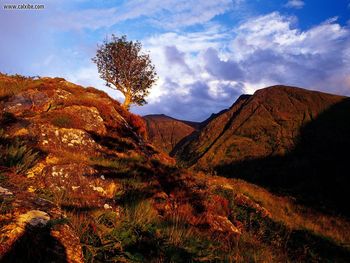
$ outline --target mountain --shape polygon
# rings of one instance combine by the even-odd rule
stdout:
[[[349,262],[350,222],[345,218],[325,214],[297,203],[291,198],[274,194],[256,185],[244,181],[199,173],[178,167],[172,158],[160,151],[147,141],[146,128],[141,118],[127,111],[105,93],[93,88],[84,88],[60,78],[32,78],[0,74],[0,262],[212,262]]]
[[[166,153],[170,153],[173,149],[176,144],[182,139],[190,134],[199,128],[199,123],[178,120],[168,116],[162,114],[158,115],[147,115],[143,117],[146,122],[148,138],[152,144]]]
[[[346,120],[350,118],[350,111],[349,98],[287,86],[274,86],[256,91],[253,96],[242,96],[234,103],[230,109],[211,120],[207,125],[195,134],[185,139],[175,147],[174,156],[181,162],[201,170],[212,171],[220,175],[241,178],[264,186],[281,193],[287,193],[296,197],[301,201],[324,207],[331,208],[344,214],[349,214],[349,205],[345,202],[347,189],[346,185],[349,181],[346,163],[347,150],[350,146],[350,125]]]

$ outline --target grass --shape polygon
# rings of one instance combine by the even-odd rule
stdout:
[[[344,219],[340,217],[325,215],[300,205],[296,204],[289,198],[276,196],[264,189],[245,182],[241,180],[233,180],[232,188],[234,192],[239,193],[237,192],[243,193],[250,197],[255,201],[259,203],[268,210],[269,210],[274,220],[282,222],[289,227],[293,229],[306,229],[322,236],[328,237],[339,243],[350,243],[350,223]]]
[[[227,199],[231,210],[230,219],[240,221],[245,227],[239,243],[239,250],[244,253],[252,247],[262,255],[266,254],[267,259],[270,255],[272,261],[281,261],[281,257],[290,260],[303,261],[298,257],[306,257],[317,261],[328,260],[334,256],[334,260],[343,260],[348,257],[350,252],[346,245],[349,244],[349,224],[345,219],[333,216],[325,215],[297,204],[288,197],[275,196],[262,188],[237,179],[226,179],[218,177],[213,177],[213,192]],[[234,200],[235,194],[244,194],[268,210],[271,214],[271,218],[263,217],[248,207],[240,206],[235,204]]]
[[[90,158],[89,163],[89,165],[102,167],[105,168],[111,169],[115,172],[119,174],[125,174],[130,172],[130,165],[127,160],[128,159],[119,158],[115,158],[111,159],[102,157],[97,157],[93,158]]]
[[[273,262],[302,261],[305,257],[315,261],[327,259],[335,255],[338,249],[332,242],[312,232],[294,229],[284,223],[262,217],[246,207],[239,206],[234,203],[234,195],[240,191],[251,194],[249,196],[261,199],[270,193],[260,192],[258,187],[255,192],[249,187],[255,187],[244,183],[235,185],[230,184],[214,188],[214,194],[209,196],[212,203],[226,203],[216,212],[225,215],[229,209],[229,220],[238,220],[244,224],[244,230],[237,241],[231,238],[211,234],[208,229],[194,226],[190,224],[189,216],[193,212],[180,213],[176,209],[166,216],[160,217],[157,211],[153,208],[152,201],[145,197],[135,200],[135,193],[144,191],[148,184],[136,178],[117,179],[122,185],[122,192],[117,194],[116,200],[122,207],[120,215],[113,211],[98,210],[90,211],[66,210],[72,227],[80,238],[82,245],[86,262],[187,262]],[[324,254],[321,250],[326,251],[330,247],[330,256]],[[63,203],[75,200],[63,198]],[[127,201],[118,202],[125,197]],[[308,247],[304,252],[303,247]],[[223,202],[224,198],[228,203]]]
[[[126,178],[132,178],[141,177],[146,174],[150,173],[150,169],[147,164],[147,160],[141,155],[135,153],[127,157],[103,157],[105,156],[97,157],[93,157],[88,160],[89,165],[96,167],[99,170],[103,172],[109,176],[107,177],[117,178],[121,177]]]
[[[147,194],[145,191],[147,184],[136,178],[127,178],[120,181],[122,186],[120,190],[116,192],[114,199],[116,203],[122,205],[122,206],[126,206],[140,202],[145,199],[147,198]]]
[[[94,262],[98,261],[107,262],[194,262],[203,261],[205,262],[228,258],[222,249],[219,241],[210,239],[210,236],[189,225],[186,218],[176,212],[170,217],[165,219],[160,217],[150,201],[146,200],[142,201],[128,204],[123,207],[121,217],[112,211],[97,211],[93,213],[87,213],[67,212],[71,225],[80,238],[83,247],[85,262]]]
[[[65,112],[61,110],[56,110],[48,113],[46,117],[48,121],[52,124],[57,127],[64,128],[75,128],[80,129],[85,126],[85,122],[87,122],[81,116],[69,112]]]
[[[35,164],[39,157],[39,154],[40,153],[28,146],[26,141],[19,138],[9,138],[5,133],[3,129],[0,129],[0,167],[6,168],[12,172],[19,173],[25,173],[29,169]]]
[[[63,115],[64,116],[60,115],[62,116],[57,116],[53,118],[52,117],[51,123],[56,126],[58,127],[65,128],[71,128],[73,124],[73,122],[71,116]]]
[[[5,98],[16,94],[26,89],[29,82],[32,81],[32,78],[24,77],[25,76],[16,75],[9,77],[0,73],[0,99],[4,99]]]
[[[117,220],[117,215],[113,212],[98,212],[93,215],[86,213],[69,212],[70,224],[78,235],[83,246],[83,251],[86,262],[94,262],[98,261],[107,262],[118,262],[123,259],[125,260],[140,261],[145,257],[139,251],[140,246],[152,246],[151,243],[154,239],[155,229],[154,227],[158,219],[158,215],[151,205],[146,201],[126,208],[124,210],[123,216],[121,220]],[[150,251],[145,251],[145,255]]]

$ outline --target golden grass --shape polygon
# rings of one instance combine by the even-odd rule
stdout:
[[[278,196],[271,193],[265,189],[238,179],[227,179],[215,176],[210,180],[210,184],[232,190],[235,194],[240,193],[244,194],[267,209],[271,213],[272,219],[278,222],[281,222],[292,229],[305,229],[319,235],[332,239],[338,243],[345,245],[350,245],[350,222],[343,218],[335,216],[323,214],[312,209],[295,203],[291,198]]]
[[[20,76],[15,76],[11,77],[4,75],[0,74],[0,98],[5,98],[3,97],[11,96],[27,88],[28,79],[24,77]]]
[[[68,164],[76,162],[79,163],[88,163],[91,157],[82,152],[77,152],[79,151],[73,152],[69,152],[69,153],[62,151],[56,151],[54,153],[56,154],[52,155],[49,155],[46,159],[46,163],[51,164]]]

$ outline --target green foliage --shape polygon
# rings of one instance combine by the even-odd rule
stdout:
[[[202,233],[197,229],[187,223],[185,218],[175,214],[171,217],[164,220],[159,217],[157,212],[149,201],[144,200],[125,206],[120,217],[114,212],[104,212],[98,215],[93,222],[88,219],[84,220],[80,219],[80,234],[86,262],[95,262],[99,261],[106,262],[209,262],[220,261],[220,258],[224,262],[228,258],[222,244],[217,240],[213,239],[205,232]]]
[[[156,80],[156,74],[155,69],[151,62],[149,55],[141,52],[142,47],[140,42],[127,41],[126,36],[118,37],[112,35],[111,40],[106,39],[101,47],[99,45],[96,55],[92,60],[97,66],[100,77],[106,81],[106,86],[121,91],[125,97],[125,100],[123,106],[128,109],[131,104],[142,105],[146,103],[144,98],[148,95],[149,90]]]
[[[0,167],[8,168],[12,171],[16,173],[22,173],[26,171],[33,166],[39,157],[39,153],[33,149],[28,146],[25,141],[21,140],[18,138],[10,139],[5,133],[3,129],[0,129]]]
[[[120,243],[127,256],[132,260],[139,261],[144,261],[146,257],[155,256],[159,253],[160,244],[161,240],[158,239],[156,235],[156,227],[155,222],[148,222],[144,224],[135,220],[129,219],[123,220],[121,224],[110,233],[110,238],[115,241]]]
[[[186,219],[176,213],[170,218],[161,224],[160,229],[164,242],[162,245],[162,249],[164,253],[164,257],[170,262],[187,262],[208,261],[220,258],[216,252],[220,253],[219,249],[220,245],[215,240],[211,240],[209,235],[206,233],[201,233],[195,228],[189,225]],[[225,254],[221,251],[222,256]]]

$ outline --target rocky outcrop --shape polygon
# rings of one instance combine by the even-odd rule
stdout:
[[[141,159],[150,170],[152,165],[150,160],[171,164],[173,160],[167,156],[154,150],[152,145],[148,144],[139,133],[140,127],[135,126],[139,118],[122,109],[119,103],[103,93],[91,88],[85,89],[61,79],[44,78],[38,79],[21,78],[16,82],[16,78],[1,75],[2,92],[7,92],[0,102],[1,115],[0,154],[5,154],[6,162],[0,168],[1,175],[0,188],[0,225],[1,239],[0,252],[3,262],[24,262],[26,256],[29,261],[44,262],[83,262],[82,250],[79,238],[68,222],[64,211],[82,211],[100,210],[116,211],[120,208],[114,199],[116,193],[122,186],[116,179],[116,175],[128,177],[139,163],[135,162],[129,164],[128,159]],[[5,85],[13,85],[20,88],[12,90]],[[11,166],[23,165],[23,169],[16,169]],[[28,246],[34,247],[37,252],[33,252]],[[28,245],[35,236],[33,244]]]
[[[0,234],[0,262],[75,262],[91,261],[126,262],[177,262],[185,260],[196,262],[244,262],[265,260],[265,254],[256,259],[255,249],[268,249],[268,253],[276,254],[283,259],[277,262],[293,261],[284,247],[289,244],[290,229],[272,221],[279,216],[263,208],[267,205],[271,211],[273,204],[249,195],[235,183],[225,179],[181,169],[174,165],[174,160],[148,143],[144,135],[145,131],[144,122],[138,117],[126,111],[115,101],[102,92],[91,88],[83,88],[61,79],[12,77],[0,74]],[[213,132],[218,139],[207,137],[207,141],[213,146],[231,127],[227,124],[224,129],[216,120],[220,117],[222,121],[232,125],[249,101],[250,97],[243,97],[232,109],[212,118],[203,129],[215,128]],[[198,124],[171,120],[170,129],[165,119],[165,125],[157,128],[158,135],[170,140],[172,146],[184,136],[183,130],[196,136],[192,129],[198,129]],[[315,255],[314,251],[304,250],[309,241],[297,239],[297,247],[306,258]],[[328,260],[341,250],[337,247],[332,254],[323,256]],[[313,249],[318,246],[318,242],[310,245]],[[170,149],[170,145],[160,145],[166,149]]]
[[[69,225],[65,215],[57,206],[47,200],[36,197],[33,193],[25,192],[19,192],[15,189],[9,196],[10,190],[0,193],[0,197],[2,202],[2,207],[0,217],[0,231],[1,235],[0,254],[0,258],[1,262],[26,262],[24,261],[41,262],[49,261],[58,262],[68,262],[77,263],[84,262],[82,251],[79,239],[76,234]],[[8,208],[4,211],[4,205]]]

